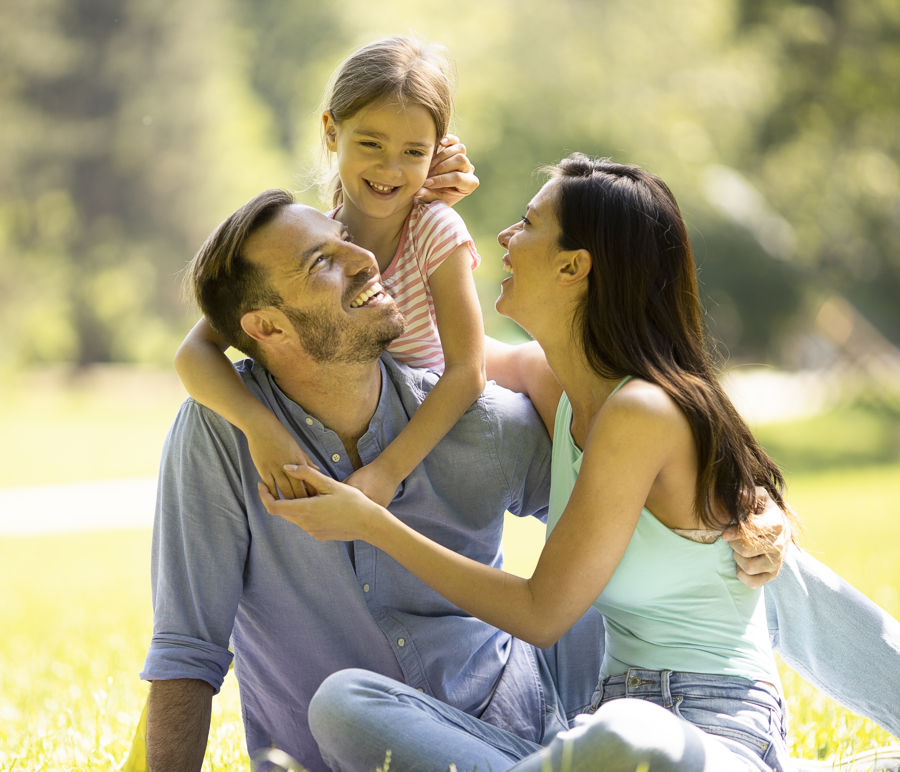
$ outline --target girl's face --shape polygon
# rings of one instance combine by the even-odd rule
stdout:
[[[435,124],[429,112],[421,105],[402,105],[393,100],[383,100],[371,104],[337,124],[329,111],[323,115],[327,148],[337,154],[338,168],[345,199],[364,214],[374,218],[385,218],[401,214],[405,217],[411,206],[413,198],[425,181],[437,141]]]
[[[501,282],[501,294],[495,305],[498,312],[511,318],[528,331],[528,317],[549,305],[541,300],[546,299],[548,293],[553,292],[553,273],[555,266],[554,256],[562,251],[559,246],[560,228],[556,213],[556,180],[551,180],[545,184],[528,205],[524,217],[497,235],[499,243],[507,251],[503,258],[504,267],[510,275]]]

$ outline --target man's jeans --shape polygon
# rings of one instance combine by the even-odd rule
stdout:
[[[342,671],[326,680],[310,706],[310,724],[324,756],[336,770],[370,769],[384,763],[386,749],[391,748],[391,768],[407,770],[446,769],[452,762],[461,770],[538,770],[548,755],[563,764],[586,758],[584,769],[595,769],[599,753],[606,769],[615,769],[616,758],[632,764],[634,748],[646,745],[646,737],[669,737],[706,760],[697,765],[698,756],[665,760],[659,769],[740,769],[743,762],[721,754],[721,743],[651,703],[632,699],[612,701],[590,716],[568,722],[570,727],[556,737],[564,722],[548,720],[542,746],[517,737],[392,680],[362,671]],[[787,663],[820,689],[853,710],[875,720],[897,736],[900,729],[900,624],[807,553],[791,548],[780,576],[765,589],[770,629],[779,652]],[[596,620],[587,619],[552,648],[540,653],[549,705],[560,699],[568,716],[590,709],[603,639],[596,637]],[[607,732],[591,732],[591,725],[603,719]]]

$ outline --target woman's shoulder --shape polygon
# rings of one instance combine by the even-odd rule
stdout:
[[[632,377],[612,394],[597,412],[595,422],[609,428],[614,425],[619,425],[624,429],[642,433],[650,433],[665,438],[671,431],[689,429],[686,417],[671,395],[660,385],[641,378]]]

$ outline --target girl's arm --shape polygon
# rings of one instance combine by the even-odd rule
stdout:
[[[250,394],[224,352],[229,347],[204,317],[200,319],[184,339],[175,356],[175,369],[185,388],[194,399],[216,412],[245,434],[254,463],[262,480],[275,495],[279,489],[284,496],[306,496],[303,486],[284,473],[284,463],[307,464],[309,460],[289,432],[284,428],[271,411]]]
[[[385,506],[390,502],[398,486],[424,458],[453,426],[482,391],[485,383],[484,366],[484,336],[482,318],[471,270],[471,258],[467,245],[460,245],[432,272],[429,281],[445,362],[444,373],[402,431],[374,461],[350,475],[345,481],[362,490],[374,501]]]
[[[510,390],[525,394],[531,401],[544,423],[552,440],[557,407],[562,392],[562,388],[548,364],[543,350],[536,341],[512,345],[486,336],[485,343],[486,374],[487,378]]]
[[[299,501],[276,501],[261,488],[261,495],[268,511],[294,522],[317,539],[364,539],[389,554],[458,607],[541,648],[552,644],[579,619],[604,588],[625,551],[649,491],[672,454],[683,450],[672,436],[679,435],[667,410],[636,400],[611,400],[596,416],[587,441],[580,474],[563,515],[546,542],[533,576],[528,580],[482,565],[426,538],[356,491],[304,467],[290,471],[317,494]]]

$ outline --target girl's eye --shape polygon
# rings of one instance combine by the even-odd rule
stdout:
[[[377,143],[373,141],[361,141],[360,144],[365,147],[370,148],[377,148]]]
[[[409,150],[409,154],[417,158],[422,158],[426,157],[425,151],[413,149]]]

